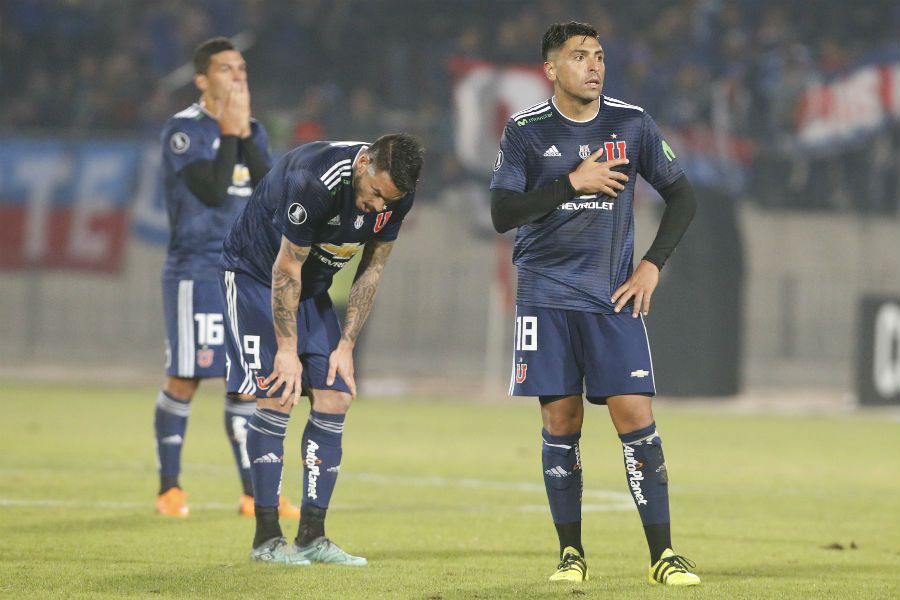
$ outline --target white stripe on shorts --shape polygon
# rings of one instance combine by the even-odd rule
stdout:
[[[642,313],[639,317],[643,326],[645,335],[645,339],[647,346],[648,356],[650,361],[651,381],[653,387],[653,391],[656,395],[655,373],[653,369],[652,353],[650,349],[649,338],[647,331],[646,326]]]
[[[255,395],[256,391],[256,386],[252,376],[252,373],[243,355],[243,343],[239,331],[237,312],[237,292],[235,282],[235,273],[231,271],[225,271],[224,275],[226,290],[227,309],[230,323],[232,335],[238,350],[238,359],[244,374],[244,378],[238,390],[238,393],[251,395]]]
[[[516,364],[515,360],[516,356],[516,346],[518,322],[517,316],[518,310],[518,306],[515,307],[514,326],[513,353],[511,371],[510,383],[509,385],[508,396],[512,396],[514,391],[516,368]]]
[[[194,321],[193,296],[193,280],[180,280],[178,290],[178,306],[177,310],[178,320],[178,356],[177,360],[179,377],[191,378],[194,376],[195,366]]]

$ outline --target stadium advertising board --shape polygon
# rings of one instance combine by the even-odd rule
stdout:
[[[133,142],[119,142],[6,139],[0,146],[0,268],[9,269],[37,268],[79,269],[106,272],[118,272],[122,265],[130,210],[137,185],[141,147]]]
[[[858,337],[859,341],[857,371],[857,394],[859,403],[863,405],[900,405],[900,297],[866,297],[861,301]]]

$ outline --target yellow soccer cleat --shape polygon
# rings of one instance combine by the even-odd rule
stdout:
[[[168,517],[185,518],[189,516],[189,510],[186,502],[187,494],[181,489],[177,487],[173,487],[158,496],[155,507],[157,513]]]
[[[676,555],[672,549],[666,549],[657,563],[649,568],[648,580],[653,585],[659,584],[673,586],[692,586],[701,584],[700,578],[696,575],[688,570],[695,567],[695,563],[680,555]]]
[[[290,519],[299,520],[300,516],[300,509],[296,506],[292,505],[286,497],[279,496],[279,517]],[[242,516],[255,517],[255,506],[253,496],[242,495],[240,501],[238,514]]]
[[[589,579],[589,574],[585,559],[582,556],[574,547],[568,546],[563,551],[563,557],[557,568],[557,570],[549,579],[550,582],[563,582],[580,583]]]

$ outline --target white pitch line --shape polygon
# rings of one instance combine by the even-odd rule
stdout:
[[[371,483],[378,483],[390,485],[403,484],[421,487],[457,487],[473,489],[545,493],[545,487],[541,484],[529,482],[514,482],[492,481],[472,479],[455,479],[432,476],[428,477],[387,475],[368,473],[347,473],[340,476],[343,478]],[[627,502],[629,507],[633,508],[631,496],[627,493],[602,490],[585,490],[582,497],[619,502]]]
[[[508,482],[471,479],[458,479],[439,477],[393,476],[371,473],[344,473],[340,479],[380,485],[403,485],[419,487],[456,488],[545,494],[544,485],[528,482]],[[110,510],[143,510],[149,505],[145,502],[121,502],[97,500],[69,499],[22,499],[0,498],[0,507],[55,508],[98,508]],[[596,502],[583,504],[582,510],[586,512],[630,511],[635,509],[629,494],[604,490],[584,490],[583,497]],[[512,509],[524,512],[544,512],[549,510],[547,504],[528,504],[517,506],[506,505],[493,507],[497,510],[507,510]],[[237,504],[213,503],[191,504],[192,508],[199,510],[235,510]],[[337,505],[333,508],[358,510],[367,508],[376,509],[380,507],[367,507],[356,505]]]

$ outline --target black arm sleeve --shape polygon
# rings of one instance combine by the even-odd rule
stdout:
[[[219,148],[215,159],[210,161],[197,161],[186,166],[181,173],[189,190],[201,200],[206,206],[215,207],[223,204],[227,196],[227,190],[233,179],[234,168],[238,158],[238,137],[233,135],[221,135]]]
[[[693,189],[686,176],[683,176],[659,192],[666,203],[666,205],[656,237],[643,259],[655,265],[661,270],[666,261],[673,252],[687,229],[695,214],[697,205]]]
[[[567,175],[537,189],[522,193],[498,188],[492,190],[491,201],[491,216],[494,227],[499,234],[519,226],[539,220],[558,206],[574,197],[575,191],[570,182]]]
[[[263,151],[252,141],[251,137],[240,139],[240,148],[243,160],[249,170],[252,182],[255,187],[266,174],[270,167]]]

